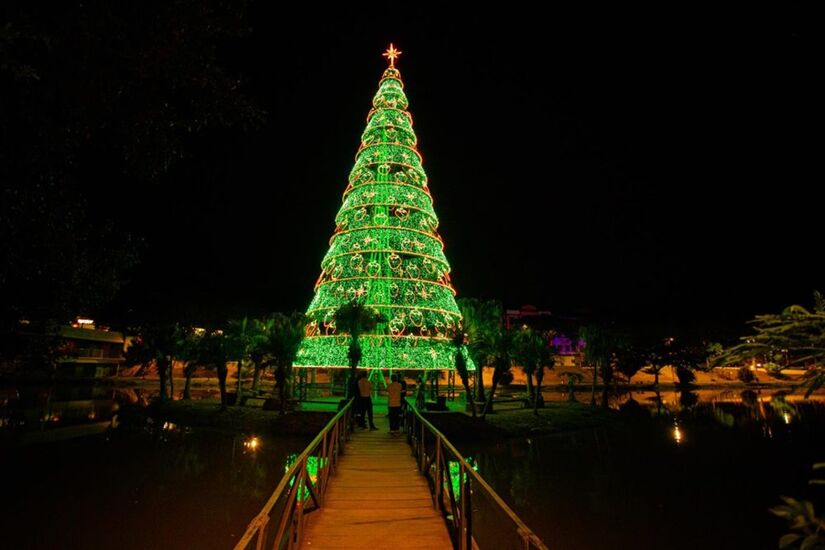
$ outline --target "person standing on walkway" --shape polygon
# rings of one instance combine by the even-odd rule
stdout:
[[[367,418],[369,422],[369,430],[378,430],[374,423],[373,416],[373,407],[371,399],[372,385],[368,379],[366,373],[362,372],[358,381],[359,398],[362,412]]]
[[[397,436],[400,432],[401,399],[402,386],[398,381],[398,376],[394,373],[391,377],[391,383],[387,386],[389,414],[390,428],[390,433]]]

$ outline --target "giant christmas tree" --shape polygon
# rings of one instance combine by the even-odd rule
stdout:
[[[449,274],[450,268],[443,251],[443,242],[437,232],[438,223],[419,152],[402,80],[395,63],[400,52],[391,45],[384,55],[390,61],[379,84],[338,214],[329,249],[321,264],[322,271],[315,286],[315,295],[308,308],[307,334],[295,362],[296,367],[348,368],[348,335],[336,330],[334,314],[342,305],[355,301],[376,310],[383,317],[376,329],[360,337],[363,355],[358,367],[389,369],[453,369],[456,350],[451,340],[460,318]],[[468,359],[468,370],[475,369]]]

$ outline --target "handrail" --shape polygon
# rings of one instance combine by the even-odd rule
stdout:
[[[261,510],[250,522],[244,534],[235,546],[234,550],[248,550],[254,539],[256,550],[260,550],[265,547],[279,550],[283,548],[291,549],[300,545],[304,522],[304,515],[321,507],[328,484],[330,472],[334,472],[339,456],[344,454],[344,443],[349,437],[351,429],[351,418],[352,400],[350,400],[330,421],[295,460],[281,479],[278,485]],[[316,458],[317,471],[314,482],[307,466],[310,458]],[[286,500],[277,517],[273,515],[273,510],[283,496]],[[273,538],[268,528],[271,520],[276,520],[278,529]],[[310,500],[314,503],[314,507],[306,507]],[[320,454],[314,456],[320,445]]]
[[[525,549],[549,550],[541,540],[513,511],[496,492],[474,469],[446,437],[425,418],[421,414],[412,403],[408,403],[406,416],[407,438],[422,474],[426,476],[435,508],[441,510],[455,548],[462,550],[478,548],[473,529],[473,510],[471,498],[475,490],[486,494],[514,525],[520,548]],[[455,494],[451,477],[448,455],[452,455],[452,460],[458,462],[458,495]],[[426,441],[428,431],[434,444],[428,453]]]

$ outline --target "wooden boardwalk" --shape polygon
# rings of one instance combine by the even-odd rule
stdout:
[[[364,431],[359,429],[352,435],[335,473],[330,479],[322,509],[308,514],[303,539],[304,548],[324,549],[329,548],[410,548],[451,549],[452,545],[442,516],[435,510],[425,477],[420,474],[405,435],[394,437],[389,435],[386,417],[376,417],[379,431]]]

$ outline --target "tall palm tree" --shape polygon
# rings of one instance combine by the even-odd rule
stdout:
[[[252,319],[248,328],[250,337],[249,358],[253,365],[253,376],[252,391],[257,393],[260,389],[260,376],[262,371],[268,364],[267,359],[267,355],[270,339],[270,335],[273,328],[273,315]]]
[[[303,313],[294,312],[290,315],[285,315],[281,313],[274,313],[271,318],[271,326],[267,343],[266,353],[271,363],[275,368],[275,378],[281,404],[281,414],[285,413],[291,369],[296,357],[301,343],[305,335],[305,330],[307,319]]]
[[[237,361],[237,374],[236,405],[240,406],[242,402],[242,380],[241,373],[243,362],[249,354],[249,350],[251,346],[251,334],[249,330],[249,321],[246,316],[241,319],[235,319],[230,321],[227,326],[226,336],[230,345],[231,351],[230,355],[228,359]]]
[[[498,385],[503,375],[508,372],[513,363],[514,355],[513,331],[504,328],[499,324],[489,325],[477,344],[479,354],[485,358],[485,363],[493,366],[492,386],[487,398],[482,415],[483,419],[492,408],[492,402]],[[499,312],[502,308],[498,303]]]
[[[612,377],[612,366],[614,355],[618,347],[615,332],[609,328],[597,325],[581,326],[580,336],[585,342],[584,356],[586,362],[593,366],[593,376],[591,396],[591,406],[596,406],[596,399],[595,395],[598,375],[601,374],[603,381],[603,388],[602,405],[607,408],[607,399],[609,392],[609,384]]]
[[[162,402],[168,399],[167,382],[173,359],[178,349],[179,336],[181,329],[177,324],[150,324],[142,327],[137,331],[137,336],[133,342],[124,352],[125,364],[131,366],[140,364],[145,366],[154,361],[158,371],[160,387],[159,397]]]
[[[350,335],[350,342],[348,350],[348,358],[351,371],[351,380],[354,380],[357,372],[357,367],[362,357],[362,352],[359,339],[362,334],[372,331],[383,318],[378,311],[353,300],[337,309],[334,315],[334,320],[337,332]],[[348,386],[348,397],[354,397],[352,382]]]
[[[553,368],[555,351],[551,344],[550,334],[537,331],[528,327],[516,331],[514,337],[515,357],[522,365],[527,376],[529,397],[533,405],[535,415],[538,415],[537,409],[542,401],[541,388],[545,368]],[[533,391],[532,380],[534,374],[536,381],[535,392]]]
[[[476,401],[484,403],[486,399],[483,377],[484,367],[489,365],[486,355],[482,351],[482,346],[478,345],[483,341],[485,333],[491,330],[498,330],[501,320],[501,305],[493,300],[484,301],[474,298],[459,298],[457,303],[462,315],[462,325],[468,344],[468,349],[476,367]]]
[[[476,418],[476,411],[473,396],[469,384],[469,374],[467,368],[467,364],[465,356],[466,350],[467,336],[463,329],[463,323],[457,329],[453,337],[452,342],[456,349],[455,354],[455,366],[465,389],[466,400],[470,407],[472,416]]]

